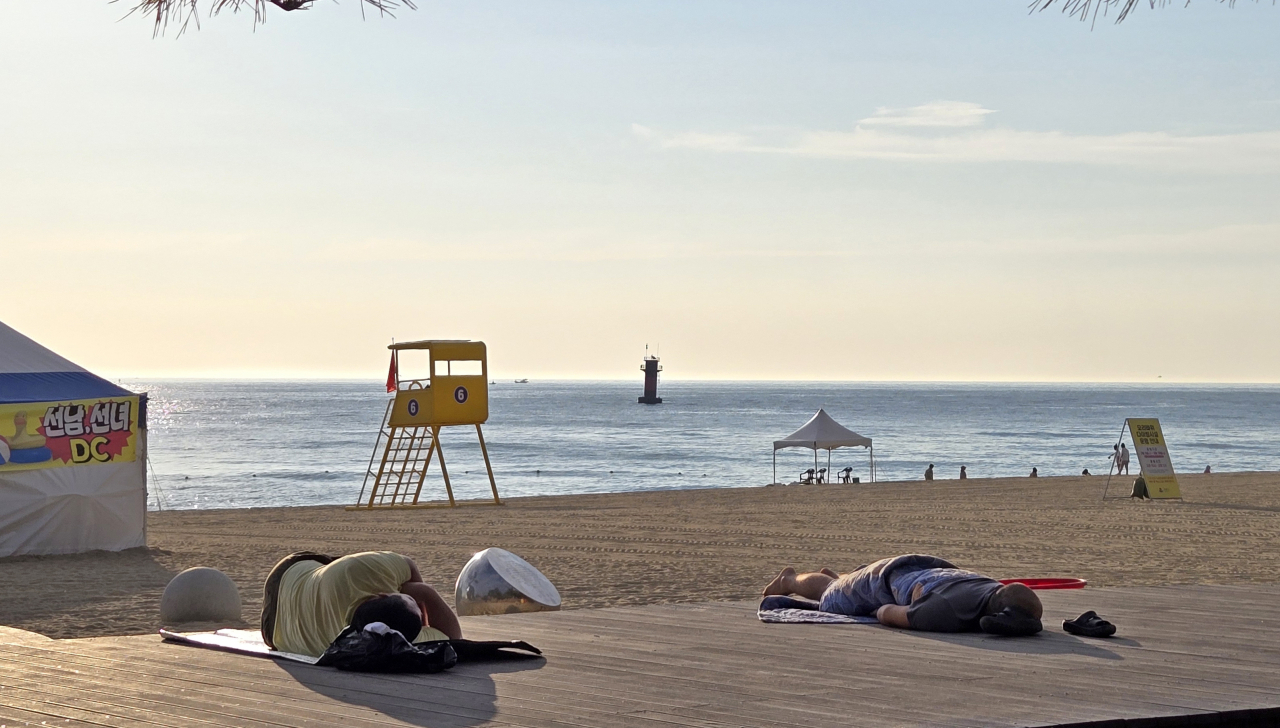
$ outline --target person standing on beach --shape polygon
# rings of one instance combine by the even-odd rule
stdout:
[[[960,469],[959,478],[961,480],[967,479],[966,466],[962,465]]]
[[[1033,478],[1037,478],[1038,476],[1038,471],[1037,467],[1033,467],[1028,477]]]
[[[310,552],[294,553],[277,563],[266,580],[261,625],[263,640],[271,649],[319,657],[348,625],[362,628],[371,622],[382,622],[412,642],[462,638],[457,616],[433,588],[423,582],[415,563],[408,557],[389,551],[359,553],[338,558]]]
[[[1130,455],[1125,444],[1121,441],[1119,455],[1119,465],[1118,474],[1123,474],[1127,475],[1129,473]]]
[[[932,481],[934,478],[934,466],[931,462],[926,469],[924,475],[924,480],[928,481]]]

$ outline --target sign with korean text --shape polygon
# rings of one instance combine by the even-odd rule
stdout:
[[[1149,496],[1154,499],[1163,498],[1181,498],[1180,490],[1159,422],[1156,418],[1145,419],[1129,418],[1127,422],[1134,445],[1134,450],[1140,466],[1143,478],[1146,482]]]
[[[7,404],[0,405],[0,472],[9,471],[135,461],[136,456],[139,396],[127,396],[62,402]]]

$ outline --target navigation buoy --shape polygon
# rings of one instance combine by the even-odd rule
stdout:
[[[646,353],[640,370],[645,372],[644,392],[643,396],[639,397],[638,402],[644,404],[661,404],[662,400],[657,394],[658,374],[662,370],[659,357],[648,354],[648,347],[646,344]]]

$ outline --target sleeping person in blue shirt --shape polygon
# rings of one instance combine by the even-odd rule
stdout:
[[[876,561],[842,576],[828,569],[817,572],[799,573],[793,568],[787,567],[764,589],[764,595],[797,595],[817,602],[821,611],[852,616],[874,616],[882,624],[893,627],[939,632],[981,631],[1006,636],[1033,635],[1041,630],[1042,605],[1034,592],[1022,584],[1004,584],[983,575],[958,568],[943,559],[927,555],[909,554]]]

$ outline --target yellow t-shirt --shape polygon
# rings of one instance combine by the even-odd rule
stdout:
[[[359,553],[342,557],[326,565],[313,561],[303,561],[289,568],[281,579],[277,604],[277,613],[273,641],[279,651],[315,656],[321,655],[348,624],[357,605],[365,598],[383,593],[397,593],[401,585],[410,579],[411,572],[407,560],[396,552],[383,551]],[[413,642],[448,639],[440,630],[424,626]]]

